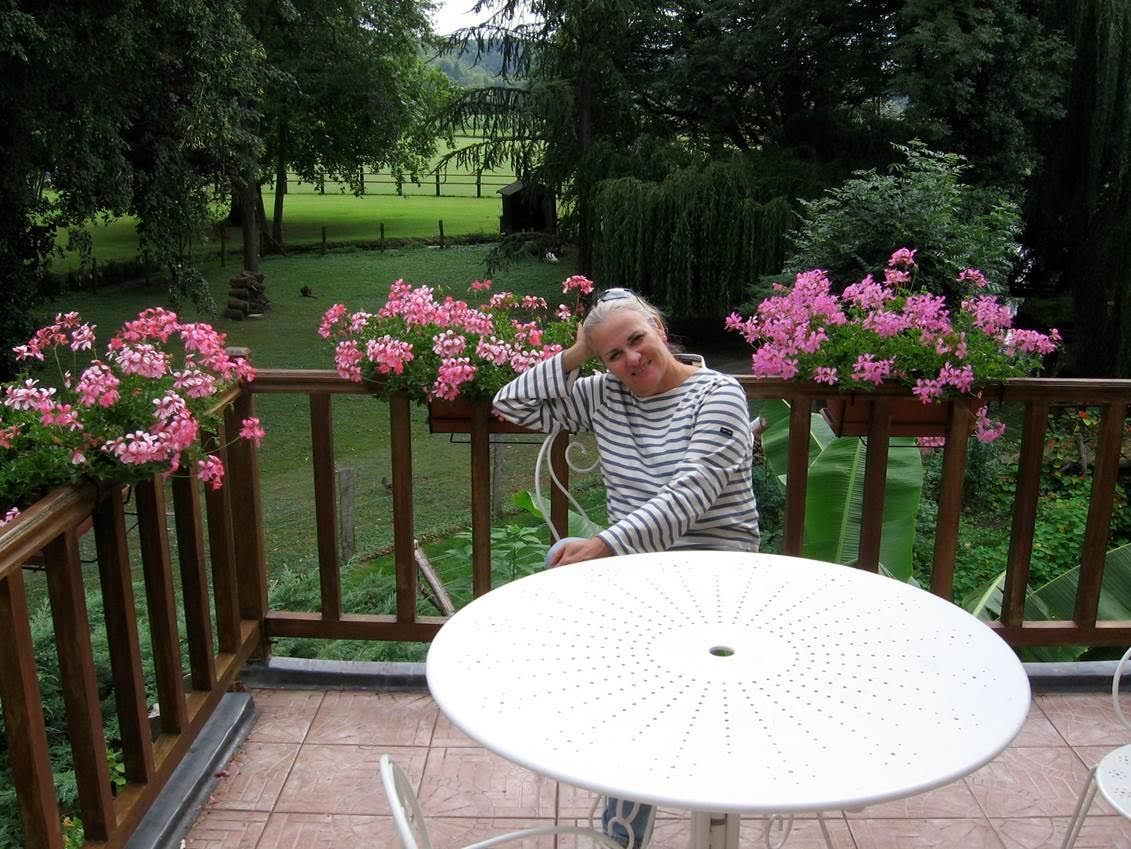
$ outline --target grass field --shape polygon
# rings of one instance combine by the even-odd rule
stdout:
[[[418,238],[439,238],[439,220],[444,222],[445,236],[498,233],[501,202],[497,194],[482,198],[445,196],[438,198],[427,194],[402,196],[369,194],[360,197],[328,191],[325,195],[313,193],[287,193],[284,209],[284,237],[287,245],[320,244],[325,226],[327,241],[333,243],[378,240],[383,223],[385,237],[389,239]],[[89,225],[94,241],[94,258],[98,263],[132,260],[137,254],[136,219],[123,217],[106,224],[93,222]],[[52,271],[63,272],[79,267],[79,256],[69,252],[53,262]],[[227,228],[229,253],[236,252],[240,244],[239,228]],[[200,248],[204,253],[219,255],[220,243],[215,239]],[[269,218],[273,212],[274,193],[264,193],[264,202]],[[66,234],[60,234],[61,243],[65,243]]]

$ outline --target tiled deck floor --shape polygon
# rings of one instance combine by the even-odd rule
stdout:
[[[534,824],[571,821],[588,816],[590,795],[517,767],[477,746],[450,725],[427,694],[356,691],[253,690],[258,718],[249,738],[222,775],[212,797],[187,837],[186,849],[325,849],[336,847],[392,848],[397,846],[377,771],[379,755],[389,751],[417,783],[436,849],[452,849],[497,833]],[[1058,849],[1089,767],[1112,748],[1129,741],[1113,712],[1109,695],[1036,695],[1027,724],[1009,749],[974,775],[920,796],[845,814],[837,811],[832,824],[837,849]],[[1131,848],[1131,825],[1098,799],[1077,844],[1082,849]],[[653,849],[687,849],[688,825],[685,812],[661,810],[653,837]],[[816,821],[799,820],[787,845],[791,849],[824,849]],[[764,847],[760,823],[753,820],[742,829],[741,849]],[[523,844],[524,849],[555,849],[552,837]],[[559,849],[574,849],[573,841],[562,838]]]

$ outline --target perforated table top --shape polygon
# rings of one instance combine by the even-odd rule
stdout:
[[[782,556],[715,552],[674,552],[611,558],[552,569],[495,589],[458,612],[441,629],[428,652],[427,679],[434,698],[451,721],[483,746],[541,774],[614,796],[705,811],[784,813],[857,807],[921,792],[969,774],[1005,748],[1022,726],[1031,700],[1027,677],[1012,651],[988,626],[939,597],[888,578],[841,566]]]

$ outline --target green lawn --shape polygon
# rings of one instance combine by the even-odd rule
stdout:
[[[329,243],[377,241],[383,224],[386,239],[421,238],[439,238],[439,222],[443,220],[445,236],[498,233],[501,202],[496,194],[481,198],[444,196],[438,198],[428,194],[403,196],[370,194],[360,197],[329,191],[325,194],[288,192],[284,208],[284,238],[289,245],[321,244],[323,226]],[[88,225],[94,238],[94,259],[100,263],[132,260],[137,254],[136,220],[127,216],[108,223],[92,222]],[[68,252],[53,262],[52,271],[67,271],[78,267],[79,256]],[[227,228],[229,253],[238,252],[240,235],[237,228]],[[273,215],[274,194],[265,192],[264,203],[269,218]],[[218,255],[220,246],[214,237],[202,250]],[[66,234],[60,234],[60,243],[65,244]]]

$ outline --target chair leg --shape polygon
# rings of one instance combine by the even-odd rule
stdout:
[[[1094,767],[1089,773],[1088,777],[1071,820],[1061,849],[1072,849],[1075,843],[1097,790],[1097,785],[1095,779],[1096,771]]]
[[[818,811],[817,816],[827,849],[834,849],[833,843],[831,837],[823,812]]]

